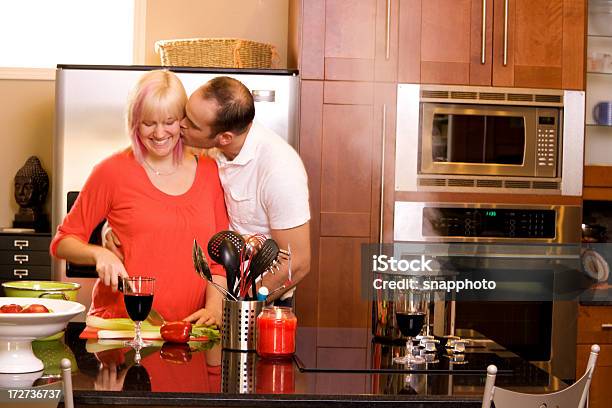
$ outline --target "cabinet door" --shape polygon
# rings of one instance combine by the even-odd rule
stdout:
[[[329,81],[302,81],[300,153],[304,161],[309,178],[313,227],[311,273],[300,286],[297,302],[298,314],[307,313],[308,321],[324,327],[366,327],[369,321],[367,296],[361,294],[361,245],[378,241],[380,234],[379,222],[380,218],[381,174],[383,135],[386,140],[385,151],[388,156],[393,147],[395,112],[395,85],[390,83]],[[384,182],[388,189],[388,195],[392,194],[392,177]],[[386,169],[392,168],[392,163],[384,165]]]
[[[399,81],[441,84],[480,85],[491,85],[492,26],[492,0],[430,0],[422,2],[411,0],[404,0],[400,5]],[[419,63],[420,79],[415,74],[415,66]],[[415,46],[415,40],[420,44]]]
[[[535,2],[528,0],[495,0],[493,86],[500,86],[569,89],[584,89],[584,46],[585,4],[584,0],[539,0]]]

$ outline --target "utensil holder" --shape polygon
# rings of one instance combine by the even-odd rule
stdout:
[[[255,380],[256,378],[256,361],[257,355],[254,353],[246,353],[235,351],[223,350],[222,355],[222,392],[227,393],[247,394],[254,393],[256,386]]]
[[[259,301],[234,301],[223,298],[223,315],[221,331],[223,349],[242,351],[255,351],[257,342],[256,320],[263,307],[265,302]]]

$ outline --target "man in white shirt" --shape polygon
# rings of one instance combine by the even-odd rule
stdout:
[[[275,240],[281,249],[291,248],[291,283],[271,296],[270,301],[282,297],[286,304],[292,301],[293,288],[310,271],[310,214],[308,196],[307,176],[302,162],[296,151],[277,134],[254,121],[255,109],[251,93],[240,81],[227,77],[215,77],[192,93],[186,107],[186,116],[181,123],[183,142],[189,146],[210,149],[210,154],[217,162],[230,222],[230,228],[243,235],[262,234]],[[265,275],[260,283],[271,291],[287,283],[288,275],[287,263],[281,263],[279,272]],[[200,323],[208,320],[203,309],[191,315],[188,319]]]

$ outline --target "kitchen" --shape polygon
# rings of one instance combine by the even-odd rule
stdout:
[[[582,122],[590,122],[593,103],[589,99],[589,85],[593,75],[586,75],[586,4],[581,1],[547,1],[538,6],[511,0],[506,14],[505,1],[325,1],[252,2],[252,8],[219,6],[217,21],[239,8],[246,14],[237,26],[247,31],[206,31],[195,16],[215,14],[200,2],[188,1],[188,14],[160,1],[146,1],[144,65],[160,65],[153,44],[159,39],[224,36],[249,38],[275,44],[285,68],[299,69],[300,90],[299,105],[298,149],[310,178],[312,270],[299,287],[295,310],[301,328],[314,331],[314,335],[298,337],[298,354],[307,369],[321,370],[293,377],[296,392],[312,386],[319,395],[374,393],[372,384],[381,382],[377,375],[357,373],[369,364],[372,356],[389,349],[371,346],[371,302],[361,299],[361,244],[404,241],[395,220],[398,203],[438,203],[437,209],[455,203],[514,208],[521,205],[580,207],[587,192],[605,214],[606,189],[612,185],[606,181],[605,159],[606,138],[587,129],[585,137],[585,189],[582,188],[582,144],[570,145],[565,141],[557,152],[569,174],[535,181],[561,183],[550,191],[537,190],[518,194],[515,188],[500,192],[495,185],[478,189],[455,177],[455,187],[445,180],[444,188],[414,189],[399,187],[397,168],[415,173],[419,157],[402,155],[400,164],[395,153],[405,139],[399,134],[403,115],[396,110],[400,99],[397,83],[448,86],[543,89],[576,92],[587,90],[586,107],[582,107]],[[4,164],[6,205],[1,208],[2,225],[10,225],[19,207],[13,202],[12,177],[29,155],[39,155],[45,168],[52,176],[55,92],[53,81],[1,80],[0,90],[16,98],[5,108],[11,148]],[[610,373],[605,345],[610,343],[609,334],[596,324],[610,322],[610,313],[603,301],[579,308],[578,328],[569,341],[581,352],[574,358],[578,377],[584,372],[590,344],[597,342],[603,346],[592,388],[607,381],[601,374]],[[333,374],[325,370],[337,359],[336,367],[348,371],[344,363],[358,371]],[[568,238],[570,242],[581,234],[577,222]],[[481,398],[482,388],[472,395],[472,404]],[[58,210],[47,200],[47,214]],[[585,131],[564,133],[564,139]],[[416,106],[436,101],[419,101],[417,92]],[[505,176],[510,181],[521,181],[520,177]],[[510,30],[504,28],[507,14]],[[168,21],[190,22],[172,25]],[[265,35],[262,26],[273,32]],[[563,313],[554,318],[564,321]]]

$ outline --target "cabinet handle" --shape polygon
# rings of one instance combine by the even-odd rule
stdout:
[[[383,244],[383,231],[384,209],[384,194],[385,172],[385,147],[386,127],[387,125],[386,120],[387,112],[387,108],[386,104],[383,104],[382,109],[382,135],[381,158],[381,176],[380,199],[380,213],[379,220],[380,224],[379,229],[379,244]]]
[[[605,323],[601,325],[601,328],[604,329],[612,329],[612,323]]]
[[[391,0],[386,0],[386,26],[385,55],[385,59],[389,61],[390,55],[390,30],[391,8]]]
[[[481,64],[485,65],[486,61],[486,55],[485,57],[486,49],[486,6],[487,0],[482,0],[482,23],[481,32],[482,30],[481,39]]]
[[[14,272],[14,276],[21,278],[25,277],[29,275],[29,270],[27,269],[14,269],[13,274]]]
[[[29,255],[19,254],[15,254],[14,256],[14,260],[15,262],[19,262],[21,264],[29,261]]]
[[[505,0],[504,3],[504,40],[503,61],[503,66],[507,66],[508,44],[508,16],[509,0]]]
[[[27,240],[14,240],[14,247],[16,247],[20,249],[22,249],[25,247],[29,247],[29,241]]]

